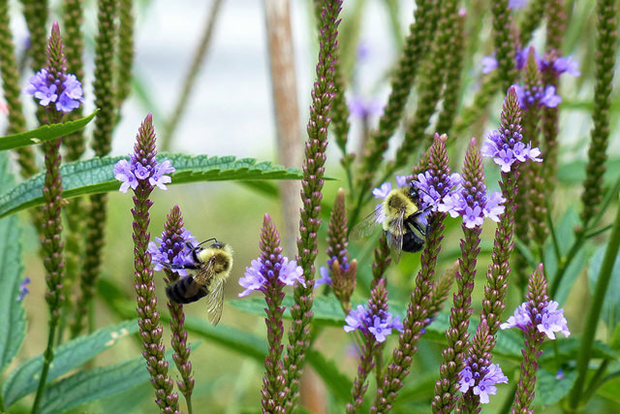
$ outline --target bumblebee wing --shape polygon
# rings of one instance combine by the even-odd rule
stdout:
[[[382,214],[382,205],[378,204],[374,211],[363,219],[362,221],[355,225],[351,231],[350,238],[352,240],[359,240],[363,238],[368,237],[380,224],[379,218]]]
[[[214,327],[218,324],[221,319],[223,307],[224,291],[224,282],[220,281],[217,285],[211,286],[210,291],[206,298],[207,312],[209,321]]]
[[[399,262],[402,250],[404,231],[405,233],[404,223],[404,219],[405,209],[398,214],[398,215],[390,224],[389,228],[390,230],[386,232],[387,241],[394,255],[395,262],[398,263]]]

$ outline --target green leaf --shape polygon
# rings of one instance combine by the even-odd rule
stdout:
[[[315,297],[312,310],[314,314],[313,320],[313,324],[320,325],[338,326],[343,327],[345,316],[340,304],[335,296],[331,295],[329,296],[323,296]],[[229,301],[230,304],[236,308],[248,313],[264,316],[265,314],[264,308],[266,306],[264,298],[256,296],[254,297],[239,300]],[[294,303],[294,299],[290,296],[286,296],[283,301],[282,305],[286,307],[283,317],[287,319],[291,319],[290,308]]]
[[[569,371],[565,372],[562,379],[558,380],[555,373],[553,373],[541,368],[538,373],[538,378],[537,385],[538,391],[536,395],[542,402],[544,406],[549,406],[557,403],[569,393],[577,376],[577,371]]]
[[[55,357],[50,367],[48,378],[48,384],[73,369],[81,365],[112,346],[120,339],[138,331],[137,320],[130,320],[98,330],[87,336],[83,336],[61,345],[55,349]],[[13,370],[3,385],[2,390],[6,408],[10,407],[14,402],[36,390],[38,385],[40,372],[42,368],[43,356],[40,354],[25,361]]]
[[[150,376],[145,366],[144,357],[138,357],[124,362],[79,372],[48,387],[45,391],[41,403],[41,413],[58,413],[78,406],[82,404],[100,399],[123,391],[149,380]]]
[[[0,322],[0,372],[1,374],[18,352],[26,334],[26,323],[25,312],[22,301],[18,301],[19,289],[24,269],[21,255],[22,251],[20,242],[21,230],[18,224],[18,218],[15,216],[0,220],[0,268],[2,272],[0,278]]]
[[[45,125],[33,130],[8,136],[0,137],[0,151],[2,151],[37,144],[68,135],[83,128],[94,118],[98,111],[98,109],[91,114],[84,118],[59,124]]]
[[[99,367],[84,371],[80,371],[73,375],[51,385],[45,390],[41,404],[41,412],[45,414],[59,413],[85,403],[95,401],[125,391],[149,380],[151,376],[146,368],[144,357],[140,357],[103,367]],[[165,355],[166,359],[173,367],[172,350],[168,350]],[[196,348],[199,344],[191,348]]]
[[[171,175],[172,180],[171,184],[178,184],[207,181],[242,180],[268,180],[299,179],[303,177],[298,169],[286,169],[280,166],[275,166],[268,162],[258,162],[252,158],[237,159],[232,156],[219,157],[215,156],[211,157],[206,155],[190,156],[179,154],[170,154],[157,156],[160,162],[164,159],[169,159],[177,171]],[[121,183],[114,178],[113,167],[121,159],[125,159],[129,157],[103,157],[70,163],[61,167],[61,173],[63,181],[63,197],[68,198],[90,194],[118,191]],[[39,174],[0,195],[0,218],[18,211],[42,204],[42,191],[44,175]]]
[[[617,259],[620,257],[620,252],[617,252],[616,259],[612,270],[611,279],[606,292],[601,314],[601,318],[606,324],[608,328],[614,328],[620,319],[620,260]],[[599,247],[592,256],[588,272],[588,279],[590,291],[594,292],[607,246],[605,245]]]
[[[557,364],[558,361],[563,362],[567,362],[574,361],[581,344],[581,338],[573,336],[567,338],[563,338],[558,335],[559,340],[553,341],[544,341],[542,347],[543,353],[538,361]],[[595,340],[591,354],[591,359],[598,359],[598,358],[614,360],[618,360],[620,356],[613,348],[599,340]]]
[[[601,387],[597,389],[596,394],[619,404],[620,404],[620,378],[617,377],[605,382]]]
[[[229,349],[251,357],[262,363],[267,355],[268,349],[266,341],[256,336],[225,325],[219,325],[215,327],[203,320],[195,317],[186,317],[185,322],[185,328],[190,332],[192,332],[223,346]],[[162,319],[168,319],[168,315],[162,314]]]
[[[558,181],[570,185],[580,184],[585,180],[586,162],[585,160],[576,160],[565,164],[560,165],[557,173]],[[612,184],[620,174],[620,159],[616,158],[611,158],[606,161],[606,173],[603,178],[605,186]]]
[[[348,401],[351,395],[351,391],[353,383],[350,379],[339,371],[335,363],[326,359],[324,355],[312,349],[308,349],[306,356],[308,362],[320,376],[335,398],[344,403]]]

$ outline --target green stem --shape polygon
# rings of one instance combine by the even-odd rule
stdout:
[[[581,248],[585,241],[582,232],[576,232],[576,239],[570,249],[566,256],[562,257],[559,264],[558,269],[555,274],[553,278],[549,295],[552,299],[554,297],[559,287],[561,281],[564,275],[567,268]]]
[[[57,319],[52,318],[50,322],[50,328],[47,347],[44,353],[43,358],[43,366],[35,400],[32,409],[31,414],[36,414],[42,398],[46,383],[49,370],[51,363],[54,358],[54,343],[57,323]]]
[[[590,381],[589,385],[584,393],[584,398],[587,402],[596,391],[605,381],[604,375],[610,362],[610,359],[606,359],[601,362],[599,367],[594,375]]]
[[[618,208],[614,225],[599,274],[594,294],[591,301],[591,305],[588,313],[587,320],[578,357],[577,368],[578,375],[572,390],[569,396],[569,403],[570,409],[575,412],[581,401],[582,390],[585,383],[593,343],[596,332],[596,328],[613,268],[620,245],[620,208]]]

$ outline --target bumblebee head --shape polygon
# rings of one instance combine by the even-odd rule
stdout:
[[[409,191],[409,197],[411,198],[414,203],[418,204],[420,200],[419,192],[418,191],[416,187],[412,184]]]

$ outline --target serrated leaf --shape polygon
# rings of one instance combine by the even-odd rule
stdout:
[[[37,144],[68,135],[83,128],[94,118],[98,111],[98,109],[91,114],[84,118],[59,124],[45,125],[33,130],[8,136],[0,137],[0,151],[2,151]]]
[[[353,383],[350,379],[339,371],[337,366],[334,362],[327,360],[324,355],[312,349],[308,349],[306,356],[308,362],[320,376],[335,398],[344,403],[348,401],[351,395],[351,391]]]
[[[610,280],[606,291],[601,314],[601,318],[609,328],[613,328],[618,323],[620,316],[620,252],[617,252],[616,259],[612,271]],[[598,279],[605,254],[607,245],[599,247],[592,256],[588,272],[588,279],[590,291],[594,292]]]
[[[315,297],[312,309],[314,314],[313,320],[313,324],[320,325],[338,326],[343,327],[345,316],[340,304],[334,295],[324,296]],[[236,308],[245,312],[257,315],[265,315],[265,299],[258,296],[239,300],[229,301],[230,304]],[[294,299],[290,296],[286,296],[283,301],[282,306],[286,307],[283,317],[286,319],[291,319],[290,308],[294,303]]]
[[[47,379],[49,384],[72,369],[81,365],[112,346],[120,339],[138,331],[137,320],[130,320],[98,330],[89,335],[80,337],[61,345],[55,349],[55,357],[51,365]],[[25,361],[13,370],[3,385],[2,390],[6,408],[10,407],[13,403],[37,389],[44,356],[40,354]]]
[[[538,373],[537,387],[538,389],[537,395],[544,406],[552,405],[557,403],[569,393],[574,383],[577,376],[577,371],[569,371],[564,373],[562,379],[558,380],[556,377],[556,373],[553,373],[541,368]]]
[[[210,157],[206,155],[190,156],[179,154],[162,154],[157,157],[160,163],[165,159],[169,159],[176,170],[171,176],[173,185],[186,183],[208,181],[243,180],[269,180],[298,179],[302,178],[301,172],[296,169],[275,166],[268,162],[258,162],[252,158],[237,159],[232,156],[219,157],[215,156]],[[115,164],[121,159],[128,159],[128,157],[105,157],[79,161],[61,166],[61,172],[63,183],[63,198],[69,198],[83,195],[118,191],[121,183],[114,178],[113,169]],[[39,174],[13,188],[0,196],[0,218],[24,209],[42,204],[42,191],[44,175]]]

